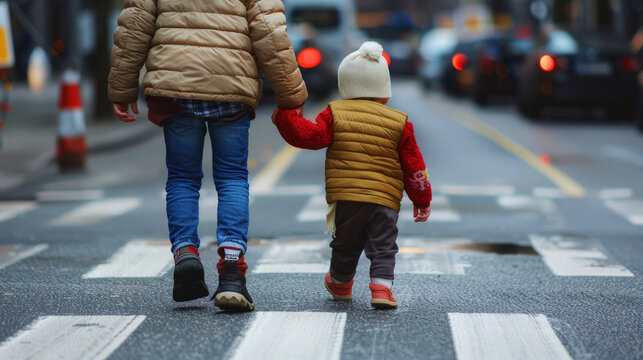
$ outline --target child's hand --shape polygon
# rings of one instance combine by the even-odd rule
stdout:
[[[273,124],[276,124],[276,115],[279,110],[293,110],[297,111],[297,115],[300,117],[303,117],[303,110],[304,106],[303,104],[297,108],[291,109],[284,109],[276,108],[271,117]]]
[[[429,205],[428,207],[424,208],[419,208],[415,206],[414,207],[413,216],[415,220],[413,221],[416,222],[426,222],[430,215],[431,211],[431,206]]]

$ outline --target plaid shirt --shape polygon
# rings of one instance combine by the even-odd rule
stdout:
[[[223,102],[200,100],[175,98],[173,100],[180,105],[188,109],[198,116],[205,118],[216,118],[229,117],[239,113],[247,109],[247,105],[239,102]]]

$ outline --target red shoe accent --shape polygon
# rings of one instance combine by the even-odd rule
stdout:
[[[178,250],[174,253],[174,258],[175,262],[176,262],[179,256],[179,250],[184,249],[200,258],[200,256],[198,250],[195,246],[189,245],[187,246],[182,248]]]
[[[391,291],[387,286],[377,284],[369,283],[369,287],[372,293],[371,305],[376,308],[396,308],[398,304]]]
[[[244,257],[240,257],[237,261],[236,269],[236,273],[240,275],[245,276],[248,266],[246,262],[245,261]],[[226,272],[226,262],[224,257],[221,257],[217,264],[217,268],[219,276],[220,275],[224,275]]]
[[[327,290],[333,297],[334,300],[343,301],[348,301],[352,300],[352,288],[354,281],[352,280],[345,284],[336,284],[332,282],[331,278],[330,273],[327,273],[325,277],[324,283]]]

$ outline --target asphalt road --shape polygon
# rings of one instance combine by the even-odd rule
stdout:
[[[164,208],[164,149],[161,135],[139,144],[92,156],[85,172],[58,175],[53,169],[14,190],[25,198],[0,201],[0,359],[46,358],[185,359],[484,359],[643,359],[643,188],[643,138],[629,125],[594,119],[552,116],[542,123],[525,120],[511,106],[496,104],[482,110],[465,100],[424,92],[413,81],[395,81],[390,105],[408,113],[427,164],[434,191],[433,213],[427,224],[412,223],[409,203],[404,204],[399,221],[400,235],[394,292],[400,307],[393,311],[371,310],[367,259],[360,261],[352,303],[333,302],[321,283],[329,262],[328,236],[324,236],[323,151],[297,151],[286,146],[269,119],[273,106],[266,102],[251,128],[250,160],[252,187],[248,285],[257,307],[254,313],[232,314],[218,311],[208,299],[176,304],[171,300],[172,266]],[[216,196],[206,154],[201,209],[202,256],[211,292],[216,288]],[[311,103],[306,108],[310,119],[325,106]]]

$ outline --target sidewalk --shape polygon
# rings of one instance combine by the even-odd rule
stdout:
[[[5,121],[5,130],[0,132],[2,148],[0,148],[0,192],[6,192],[35,177],[48,167],[54,165],[58,122],[58,84],[54,82],[38,94],[32,93],[25,84],[17,84],[10,95],[9,102],[12,108]],[[96,119],[92,117],[92,87],[88,84],[84,84],[82,90],[85,107],[87,131],[86,135],[89,148],[89,157],[93,153],[113,150],[142,141],[158,133],[159,129],[147,120],[146,106],[139,104],[140,113],[136,122],[126,124],[119,121],[114,117],[107,119]]]

